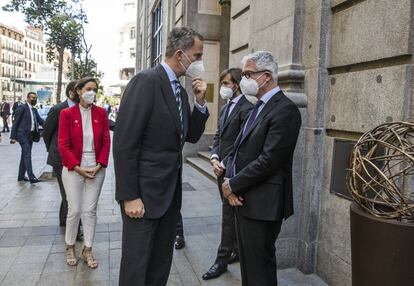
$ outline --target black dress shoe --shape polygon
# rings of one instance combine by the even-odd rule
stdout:
[[[18,182],[25,181],[26,182],[30,181],[29,178],[25,177],[21,178],[18,178]]]
[[[36,178],[30,179],[30,184],[33,184],[41,182],[41,180],[35,177]]]
[[[76,241],[80,242],[84,241],[84,237],[83,232],[81,229],[79,229],[76,237]]]
[[[236,252],[232,252],[230,257],[228,261],[228,264],[232,264],[239,261],[239,254]]]
[[[175,241],[174,246],[176,250],[181,249],[185,247],[185,241],[184,236],[178,235],[177,235],[175,239]]]
[[[217,264],[213,264],[210,268],[202,277],[203,280],[208,280],[216,278],[223,274],[223,273],[227,271],[227,267],[216,263]]]

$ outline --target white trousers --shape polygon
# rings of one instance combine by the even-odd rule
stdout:
[[[97,206],[99,197],[105,177],[105,169],[103,168],[97,173],[95,179],[87,179],[80,175],[74,171],[69,171],[65,166],[62,171],[62,180],[65,188],[68,204],[68,212],[66,224],[65,239],[67,245],[75,245],[78,230],[79,220],[82,219],[82,223],[84,236],[84,245],[87,247],[92,247],[94,237],[97,218]],[[92,168],[97,164],[93,164],[94,159],[82,157],[81,167]]]

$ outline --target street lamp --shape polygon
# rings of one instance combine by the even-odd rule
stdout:
[[[25,61],[23,60],[16,60],[18,61],[14,61],[14,67],[13,84],[13,101],[16,102],[16,65],[20,63],[25,63]]]

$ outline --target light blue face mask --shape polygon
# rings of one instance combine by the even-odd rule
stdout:
[[[96,94],[97,93],[92,90],[88,91],[85,91],[87,92],[83,93],[82,97],[84,101],[88,104],[92,104],[94,102]]]

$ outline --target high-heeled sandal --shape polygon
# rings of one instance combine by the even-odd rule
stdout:
[[[92,252],[92,248],[90,247],[84,247],[82,251],[82,256],[83,254],[84,261],[87,265],[89,268],[94,269],[98,267],[98,263],[93,257]]]
[[[78,261],[75,255],[75,247],[73,244],[72,246],[68,245],[66,247],[66,261],[69,266],[76,266],[78,263]]]

